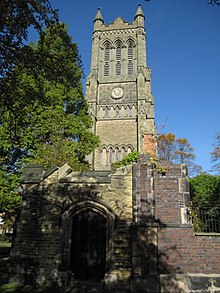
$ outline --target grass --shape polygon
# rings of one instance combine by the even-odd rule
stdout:
[[[1,286],[0,287],[0,293],[63,293],[64,291],[64,289],[55,287],[47,288],[35,288],[31,286],[24,286],[16,284],[5,284]]]

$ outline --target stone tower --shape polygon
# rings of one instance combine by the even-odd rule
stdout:
[[[141,152],[151,152],[154,147],[154,136],[155,132],[154,121],[154,101],[151,92],[151,72],[146,64],[146,32],[144,26],[144,21],[145,17],[139,4],[133,23],[125,22],[121,17],[117,17],[113,23],[105,25],[99,8],[94,21],[94,30],[92,38],[92,47],[91,68],[86,85],[86,95],[89,106],[89,111],[94,120],[94,133],[100,137],[100,146],[90,157],[90,162],[93,169],[98,170],[103,170],[110,169],[113,162],[119,159],[122,159],[124,155],[134,150]]]

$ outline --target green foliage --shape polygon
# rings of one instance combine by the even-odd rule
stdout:
[[[45,25],[47,26],[52,23],[56,22],[58,19],[57,11],[53,10],[48,0],[1,0],[0,3],[0,61],[0,78],[5,77],[7,73],[12,71],[15,65],[20,63],[24,63],[27,56],[27,54],[25,42],[28,38],[28,29],[31,25],[36,31],[40,32]],[[31,57],[29,54],[29,58]]]
[[[67,162],[74,168],[78,170],[88,166],[85,160],[85,155],[89,154],[98,144],[98,139],[91,132],[92,119],[87,113],[87,104],[84,98],[81,81],[82,73],[80,66],[80,61],[76,44],[71,42],[71,39],[67,32],[65,25],[61,24],[57,24],[47,28],[41,36],[36,48],[31,47],[35,52],[37,56],[41,56],[39,64],[34,63],[36,74],[32,74],[33,69],[29,70],[29,64],[24,68],[18,66],[10,76],[5,81],[5,90],[4,95],[10,99],[13,103],[5,107],[0,119],[0,152],[2,162],[8,172],[19,170],[23,163],[31,162],[34,163],[44,163],[45,167],[48,168],[54,165],[61,165]]]
[[[11,227],[12,223],[13,223],[19,207],[21,204],[21,197],[19,194],[18,190],[17,190],[19,182],[19,174],[12,173],[8,173],[3,170],[0,170],[0,209],[4,223],[4,227],[5,229]]]
[[[91,132],[92,120],[91,116],[87,112],[88,107],[84,97],[81,80],[82,76],[81,63],[78,53],[77,45],[71,41],[71,39],[64,24],[56,24],[49,27],[42,33],[39,42],[34,46],[31,44],[28,49],[33,53],[31,55],[34,60],[26,60],[25,67],[19,63],[14,69],[4,80],[4,91],[2,94],[4,100],[8,101],[0,111],[0,161],[1,165],[0,180],[1,192],[0,203],[1,211],[16,211],[19,205],[21,200],[17,192],[19,176],[23,165],[27,163],[34,163],[43,164],[46,169],[55,165],[60,166],[67,162],[74,170],[84,170],[89,168],[88,162],[86,162],[85,157],[98,146],[98,138]]]
[[[26,285],[21,285],[13,283],[9,284],[5,284],[0,287],[0,293],[59,293],[64,292],[64,289],[59,287],[38,287],[36,288],[32,286]]]
[[[198,207],[206,206],[212,203],[215,203],[220,205],[220,176],[215,176],[208,174],[203,173],[191,179],[190,180],[190,187],[191,201],[194,207],[195,206],[200,206]]]
[[[129,165],[135,162],[137,162],[137,157],[138,159],[139,153],[136,151],[134,151],[124,156],[122,160],[119,160],[115,162],[112,164],[115,169],[116,167],[116,169],[121,167]]]
[[[200,216],[201,209],[205,212],[206,218],[213,222],[218,223],[219,221],[220,196],[220,176],[215,176],[208,174],[203,173],[190,179],[190,187],[191,205],[190,212],[195,232],[204,232],[209,231],[208,223],[205,218]]]

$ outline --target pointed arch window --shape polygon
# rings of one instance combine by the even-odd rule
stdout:
[[[104,76],[109,76],[109,69],[110,53],[110,46],[109,42],[106,42],[104,48]]]
[[[109,147],[108,154],[108,165],[111,165],[113,162],[113,148],[111,147]]]
[[[106,166],[107,164],[107,151],[105,145],[100,151],[100,165],[102,166]]]
[[[122,46],[120,41],[119,40],[116,44],[116,75],[121,75],[121,64]]]
[[[134,62],[133,64],[134,56],[134,42],[131,40],[129,40],[128,43],[127,57],[128,63],[128,75],[132,75],[134,72]]]

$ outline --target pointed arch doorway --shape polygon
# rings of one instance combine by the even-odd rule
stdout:
[[[108,237],[108,224],[107,219],[95,211],[90,209],[86,209],[79,212],[72,217],[71,245],[70,268],[75,280],[86,281],[93,281],[98,282],[104,279],[104,276],[106,271],[107,263],[106,264],[108,249],[107,245]]]

